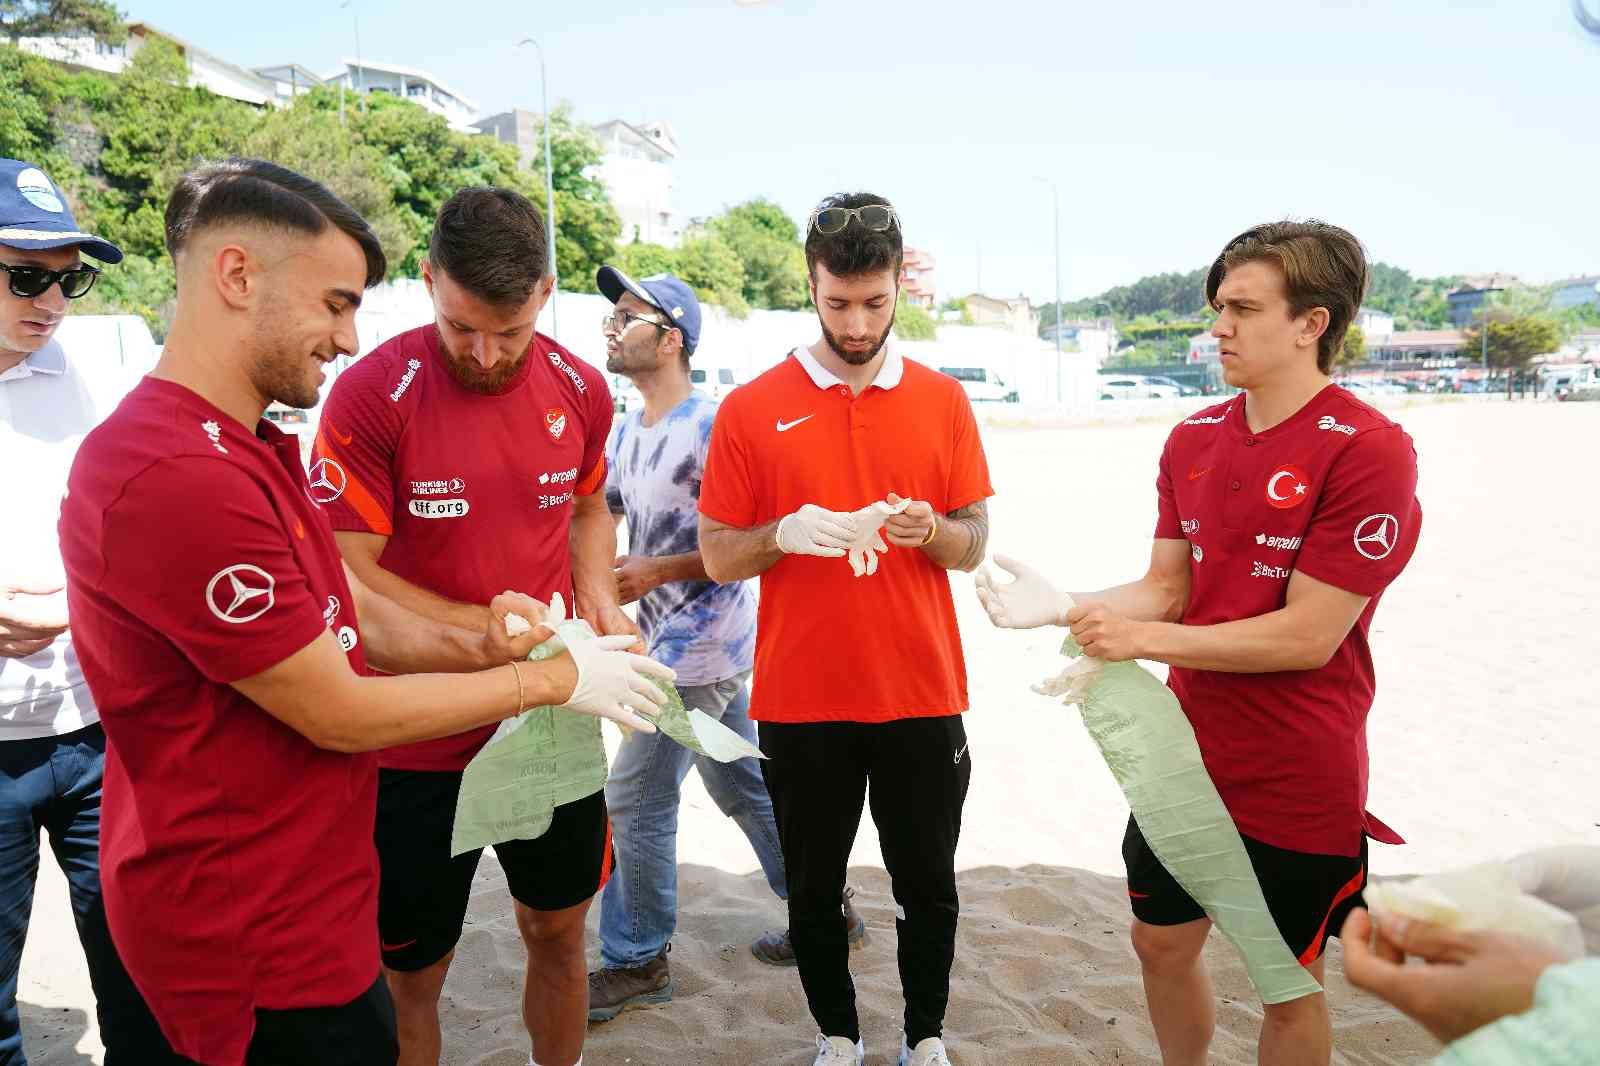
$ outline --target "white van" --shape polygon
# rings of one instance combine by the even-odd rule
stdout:
[[[1018,393],[992,370],[982,366],[940,366],[939,372],[959,381],[971,402],[1018,402]]]
[[[700,390],[714,400],[721,400],[739,384],[732,369],[727,367],[690,367],[690,382],[693,387]]]

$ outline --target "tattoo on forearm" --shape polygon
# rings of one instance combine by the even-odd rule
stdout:
[[[981,500],[949,513],[947,519],[965,529],[969,538],[968,546],[954,567],[964,571],[975,568],[986,553],[989,524],[986,501]]]

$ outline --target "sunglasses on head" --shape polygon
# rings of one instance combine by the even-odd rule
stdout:
[[[832,235],[840,232],[848,226],[852,218],[858,220],[865,229],[874,232],[883,232],[898,227],[899,223],[894,208],[886,204],[869,204],[858,208],[836,207],[819,207],[813,211],[808,223],[808,230],[813,228],[822,235]]]
[[[15,295],[22,298],[35,298],[47,291],[51,285],[59,283],[64,296],[69,299],[77,299],[87,294],[94,285],[101,272],[94,266],[82,265],[59,271],[33,266],[12,266],[0,262],[0,270],[9,274],[9,289]]]

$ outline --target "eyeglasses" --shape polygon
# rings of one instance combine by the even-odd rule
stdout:
[[[865,229],[874,232],[883,232],[900,226],[894,207],[886,204],[870,204],[857,208],[835,207],[819,207],[812,212],[808,224],[808,230],[814,228],[823,235],[833,235],[845,229],[853,218],[857,219]]]
[[[602,328],[604,332],[614,333],[618,335],[624,334],[633,322],[644,322],[664,331],[675,328],[669,324],[619,309],[602,318]]]
[[[9,274],[9,290],[18,297],[29,299],[35,298],[47,291],[50,286],[59,282],[64,296],[69,299],[77,299],[87,294],[94,285],[101,272],[98,268],[82,265],[65,270],[58,271],[32,266],[12,266],[0,263],[0,269]]]

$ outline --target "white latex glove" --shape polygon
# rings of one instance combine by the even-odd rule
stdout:
[[[855,533],[853,515],[829,510],[813,504],[807,504],[779,521],[776,539],[778,547],[785,553],[835,558],[844,556]]]
[[[609,719],[645,733],[656,733],[656,726],[646,716],[654,717],[666,699],[665,694],[649,681],[653,677],[671,683],[677,676],[672,669],[649,658],[624,650],[637,644],[637,638],[630,635],[615,635],[575,642],[566,649],[577,667],[578,679],[572,695],[563,707],[568,710]]]
[[[880,534],[887,517],[904,512],[911,503],[911,499],[903,499],[897,504],[890,504],[884,501],[878,501],[851,514],[856,533],[849,541],[848,558],[855,577],[874,575],[879,565],[878,555],[887,553],[888,547]]]
[[[980,569],[975,578],[978,597],[994,625],[1002,628],[1029,629],[1047,625],[1065,625],[1066,614],[1074,604],[1069,595],[1058,590],[1039,572],[1007,556],[996,554],[993,562],[1015,580],[1001,584],[987,567]]]
[[[1600,847],[1571,845],[1546,848],[1522,854],[1510,860],[1509,865],[1522,891],[1576,916],[1582,929],[1588,954],[1600,954]]]

